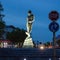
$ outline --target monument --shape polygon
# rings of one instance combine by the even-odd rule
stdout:
[[[23,47],[26,48],[33,47],[34,45],[31,37],[32,25],[34,21],[34,17],[31,11],[29,9],[28,14],[26,26],[27,28],[27,33],[26,31],[27,36],[23,44]]]

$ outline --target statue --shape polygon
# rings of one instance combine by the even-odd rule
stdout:
[[[33,21],[34,17],[31,11],[28,11],[28,15],[27,22],[26,28],[27,26],[27,30],[26,34],[29,33],[30,34],[32,29],[32,25],[34,21],[34,19]]]
[[[26,23],[27,30],[26,35],[27,33],[27,36],[24,42],[23,47],[33,47],[34,46],[33,43],[32,39],[30,35],[32,29],[32,25],[34,21],[34,19],[33,21],[34,17],[31,11],[28,11],[27,24]]]

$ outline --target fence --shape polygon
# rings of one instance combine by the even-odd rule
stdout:
[[[30,49],[18,48],[1,48],[0,51],[0,60],[54,60],[53,51],[53,49],[41,50],[35,48],[33,49],[28,48]],[[56,57],[55,55],[56,60],[60,60],[60,49],[56,49]]]

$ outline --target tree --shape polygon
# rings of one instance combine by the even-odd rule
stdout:
[[[50,42],[46,42],[44,45],[48,47],[49,45],[50,47]]]
[[[0,29],[4,29],[5,27],[5,22],[4,21],[0,21]]]
[[[0,37],[1,39],[4,33],[4,30],[5,26],[6,26],[4,21],[0,21]]]
[[[36,48],[36,44],[34,40],[33,43],[34,46],[32,47]]]
[[[15,29],[11,32],[8,32],[7,35],[7,39],[11,40],[13,43],[23,43],[27,35],[26,36],[25,31],[26,30],[17,28]]]
[[[60,47],[60,39],[59,40],[58,38],[57,43]]]
[[[42,42],[39,42],[39,44],[42,44]]]

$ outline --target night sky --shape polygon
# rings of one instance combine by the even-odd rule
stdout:
[[[48,14],[53,10],[55,10],[59,12],[60,14],[60,0],[0,0],[4,8],[4,12],[3,12],[5,15],[4,19],[3,19],[6,23],[8,25],[14,25],[15,27],[19,27],[19,28],[27,30],[26,29],[26,22],[27,14],[28,10],[31,10],[35,17],[35,20],[33,24],[32,33],[32,37],[34,41],[38,41],[37,40],[41,42],[53,41],[52,40],[52,36],[53,38],[52,34],[53,33],[49,31],[48,26],[51,22],[52,21],[48,18]],[[56,31],[56,36],[59,35],[60,35],[60,29],[57,33]],[[57,22],[60,24],[60,17]]]

